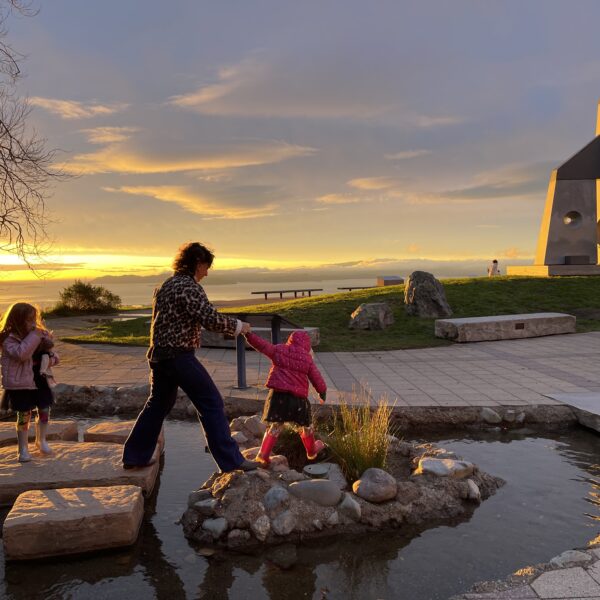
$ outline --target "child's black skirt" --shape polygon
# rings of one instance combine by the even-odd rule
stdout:
[[[4,390],[0,403],[0,408],[6,410],[10,407],[13,411],[26,412],[35,408],[44,409],[50,407],[54,402],[53,392],[48,385],[46,378],[39,374],[39,367],[34,367],[34,381],[38,389]]]
[[[311,406],[307,398],[301,398],[291,393],[274,390],[270,390],[266,399],[262,417],[262,420],[266,422],[277,423],[291,422],[301,426],[309,427],[312,423]]]

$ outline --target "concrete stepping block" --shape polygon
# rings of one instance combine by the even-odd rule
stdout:
[[[65,442],[55,442],[51,445],[55,455],[48,457],[32,452],[33,461],[25,463],[17,462],[14,447],[0,448],[0,505],[11,505],[22,492],[33,490],[85,487],[102,487],[118,485],[135,485],[140,487],[147,496],[152,490],[159,471],[158,451],[154,455],[155,463],[145,468],[124,470],[122,466],[122,446],[118,444],[91,442],[87,443]]]
[[[136,420],[128,420],[126,421],[105,421],[91,426],[84,431],[83,438],[84,442],[103,442],[124,444]],[[159,436],[158,443],[159,451],[161,454],[164,452],[165,440],[163,427]]]
[[[125,485],[105,487],[82,487],[46,490],[34,490],[21,493],[3,524],[3,539],[6,558],[10,560],[23,560],[87,552],[130,545],[136,542],[143,516],[144,506],[141,487]]]
[[[78,441],[78,432],[77,421],[73,420],[54,420],[50,419],[50,423],[47,436],[48,441],[56,440],[71,441]],[[0,422],[0,447],[11,445],[16,445],[17,441],[15,426],[15,420],[5,421]],[[32,420],[29,432],[29,441],[35,441],[35,426]]]

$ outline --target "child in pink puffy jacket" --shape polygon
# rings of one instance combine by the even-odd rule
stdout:
[[[293,423],[301,427],[300,435],[309,460],[313,460],[326,447],[323,442],[315,439],[312,426],[311,407],[308,400],[309,382],[313,385],[324,403],[326,396],[327,386],[312,357],[310,336],[305,332],[297,330],[291,333],[285,344],[272,344],[253,333],[246,334],[246,339],[251,346],[272,360],[272,366],[265,385],[270,389],[266,400],[262,420],[271,424],[265,434],[256,460],[268,467],[271,453],[284,423]]]
[[[48,380],[51,375],[48,370],[59,362],[58,356],[52,350],[53,345],[50,332],[44,328],[38,310],[31,304],[20,302],[12,305],[5,313],[0,323],[0,329],[2,386],[4,390],[0,403],[0,408],[5,409],[9,407],[17,413],[18,462],[27,462],[31,460],[28,448],[28,433],[32,410],[37,409],[36,434],[36,446],[41,454],[49,455],[53,452],[47,443],[46,438],[49,421],[50,407],[54,401]],[[43,363],[45,373],[40,372]]]

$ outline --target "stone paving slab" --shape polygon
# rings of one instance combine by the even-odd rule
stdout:
[[[104,421],[93,425],[87,428],[83,434],[83,442],[98,442],[124,444],[136,420],[126,420],[122,421],[118,421]],[[161,455],[164,451],[165,441],[163,426],[158,439],[158,448]]]
[[[116,485],[138,485],[147,495],[151,492],[157,477],[159,468],[159,460],[147,468],[126,470],[122,469],[122,445],[116,444],[93,442],[86,443],[70,442],[56,442],[51,445],[55,455],[47,457],[32,452],[33,460],[24,464],[16,461],[14,449],[9,447],[0,448],[0,505],[11,505],[21,493],[30,490],[82,487],[100,487]],[[158,452],[153,458],[158,459]]]
[[[587,598],[595,596],[600,596],[600,585],[591,577],[587,573],[581,566],[542,573],[536,580],[532,582],[531,586],[541,599],[562,599]]]
[[[549,397],[568,405],[571,406],[577,417],[579,423],[600,433],[600,392],[587,392],[585,393],[567,393],[549,394]]]
[[[3,542],[6,557],[10,560],[27,560],[45,557],[73,554],[130,545],[136,541],[143,516],[144,504],[141,488],[129,485],[102,487],[85,487],[26,491],[18,497],[3,525]]]
[[[47,437],[48,441],[56,440],[69,441],[78,441],[78,430],[77,421],[73,420],[50,420]],[[0,424],[0,447],[16,445],[17,441],[16,435],[15,424],[13,421],[2,421]],[[31,443],[35,440],[35,427],[32,422],[29,432],[29,439]]]

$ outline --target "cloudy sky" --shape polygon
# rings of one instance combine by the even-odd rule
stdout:
[[[9,20],[9,42],[26,56],[19,91],[32,99],[34,126],[61,150],[66,169],[78,176],[57,186],[49,202],[55,251],[49,260],[62,278],[93,270],[94,274],[163,271],[180,242],[199,239],[215,248],[221,267],[284,267],[414,258],[452,261],[497,258],[504,263],[533,256],[550,171],[593,138],[600,87],[600,4],[595,0],[389,0],[248,0],[244,1],[148,0],[85,2],[38,0],[39,15]],[[2,277],[22,276],[5,265]]]

